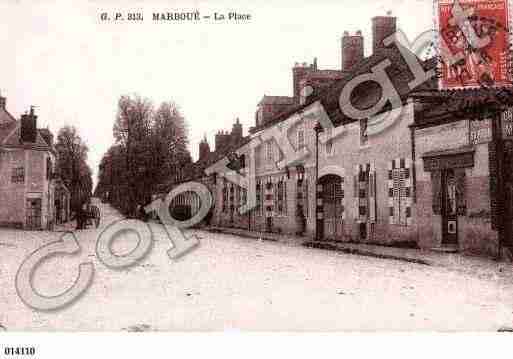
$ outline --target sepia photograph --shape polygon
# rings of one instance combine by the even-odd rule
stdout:
[[[341,0],[260,2],[240,1],[116,1],[2,0],[0,8],[0,357],[40,357],[39,349],[1,339],[12,333],[144,333],[276,333],[493,333],[497,337],[513,331],[513,95],[512,0]]]

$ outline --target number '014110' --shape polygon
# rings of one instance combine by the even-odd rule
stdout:
[[[27,356],[31,356],[35,355],[35,348],[33,347],[5,347],[4,350],[4,355],[9,356],[21,356],[25,355]]]

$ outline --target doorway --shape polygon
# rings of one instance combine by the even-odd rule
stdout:
[[[26,225],[27,229],[32,230],[42,229],[42,202],[41,198],[36,198],[32,199],[26,199]]]
[[[456,177],[453,169],[444,169],[441,174],[442,190],[442,206],[441,210],[442,220],[442,244],[451,246],[452,245],[458,245],[458,231],[457,208],[457,202]]]
[[[334,175],[326,175],[319,180],[319,182],[322,186],[322,196],[323,214],[320,234],[319,235],[321,239],[332,240],[342,239],[343,235],[343,199],[344,195],[342,185],[343,180],[340,176]]]

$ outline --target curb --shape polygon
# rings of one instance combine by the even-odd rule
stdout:
[[[318,249],[329,250],[348,254],[365,256],[383,259],[387,259],[394,260],[430,266],[434,265],[431,262],[421,259],[391,255],[387,254],[382,254],[364,250],[353,248],[349,248],[330,243],[326,243],[309,241],[303,244],[305,247]]]

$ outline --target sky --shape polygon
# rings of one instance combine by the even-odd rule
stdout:
[[[163,101],[173,101],[178,104],[189,125],[190,148],[193,158],[197,158],[199,141],[206,135],[213,150],[214,136],[219,129],[229,130],[235,119],[239,117],[245,132],[253,125],[256,106],[263,95],[292,95],[292,68],[295,62],[312,62],[315,56],[321,69],[340,69],[341,60],[340,45],[343,32],[361,30],[364,36],[366,55],[371,53],[371,18],[391,11],[398,19],[398,27],[411,38],[433,27],[432,0],[379,0],[261,1],[157,1],[43,1],[1,0],[0,9],[0,91],[7,99],[7,109],[17,118],[32,105],[36,106],[39,127],[48,127],[55,133],[64,125],[74,125],[90,148],[89,163],[96,179],[99,161],[113,142],[112,129],[120,96],[135,93],[150,99],[157,105]],[[153,12],[196,11],[205,14],[234,12],[252,14],[249,22],[154,23],[151,17]],[[101,22],[100,13],[124,12],[144,12],[144,21],[140,23]]]

